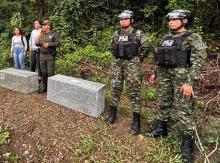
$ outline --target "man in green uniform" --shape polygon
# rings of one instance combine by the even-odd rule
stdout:
[[[207,55],[206,50],[207,46],[203,43],[201,37],[197,34],[187,31],[187,28],[191,26],[193,22],[193,18],[191,12],[187,10],[175,10],[167,14],[168,24],[171,33],[165,37],[161,44],[159,48],[154,48],[155,56],[155,65],[156,63],[154,74],[152,74],[150,78],[150,82],[153,83],[157,80],[158,95],[160,104],[160,112],[158,116],[158,122],[156,127],[151,131],[145,133],[145,136],[159,137],[160,136],[167,136],[167,123],[170,117],[170,115],[180,123],[182,131],[182,139],[181,152],[184,163],[193,162],[193,152],[195,121],[196,116],[194,111],[195,97],[199,80],[199,76],[205,59]]]
[[[47,78],[54,75],[55,67],[55,63],[56,49],[59,45],[59,42],[57,34],[52,30],[52,25],[50,21],[48,20],[44,20],[43,25],[43,30],[40,35],[39,37],[40,51],[40,66],[42,70],[42,79],[43,87],[41,91],[42,92],[46,92],[47,90]]]
[[[112,96],[111,103],[110,113],[106,121],[109,124],[113,124],[116,119],[117,108],[119,104],[120,98],[123,88],[124,81],[128,86],[129,90],[129,94],[131,101],[131,107],[133,111],[133,121],[131,129],[132,134],[136,135],[140,133],[140,110],[141,100],[140,96],[141,80],[141,75],[140,62],[146,57],[147,45],[147,38],[145,34],[141,30],[137,30],[134,28],[132,26],[134,22],[133,16],[133,12],[129,10],[125,10],[118,16],[120,20],[120,25],[121,29],[115,32],[113,36],[111,48],[112,48],[113,59],[112,60],[112,65],[111,98]]]

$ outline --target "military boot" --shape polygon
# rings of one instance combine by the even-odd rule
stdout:
[[[193,151],[194,141],[191,135],[189,134],[184,134],[182,138],[182,143],[180,149],[182,157],[182,159],[184,163],[193,163]]]
[[[42,85],[39,91],[39,93],[43,93],[47,92],[47,75],[42,75],[42,82],[41,80],[42,84]]]
[[[110,111],[110,113],[107,119],[106,118],[106,123],[109,124],[113,124],[115,122],[116,118],[117,111],[117,107],[113,106],[111,106]]]
[[[38,89],[37,93],[41,93],[42,85],[42,78],[40,76],[38,79]]]
[[[157,137],[164,136],[162,137],[167,136],[167,121],[159,121],[158,120],[157,125],[153,130],[149,132],[145,132],[144,135],[147,137]]]
[[[138,135],[140,132],[140,113],[134,112],[133,113],[133,121],[131,129],[131,133],[134,135]]]

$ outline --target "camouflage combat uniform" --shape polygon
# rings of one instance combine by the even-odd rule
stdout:
[[[138,54],[129,59],[124,59],[113,56],[112,62],[111,73],[112,71],[111,90],[111,95],[112,99],[111,102],[111,106],[113,106],[118,107],[118,106],[123,88],[124,82],[127,84],[129,90],[129,94],[131,101],[131,107],[133,111],[139,113],[140,111],[141,99],[140,95],[141,83],[141,78],[142,76],[140,67],[140,63],[143,58],[146,57],[146,53],[148,45],[147,42],[147,38],[145,34],[140,30],[137,30],[135,33],[136,37],[139,42],[139,47]],[[115,40],[118,36],[120,32],[116,31],[113,36],[113,38],[112,45]],[[132,31],[133,33],[134,28],[131,28],[130,34]],[[121,30],[122,34],[124,33]]]
[[[191,53],[190,58],[191,66],[187,68],[173,67],[169,68],[157,65],[155,68],[155,73],[157,77],[158,83],[157,87],[158,91],[158,95],[160,104],[160,112],[157,118],[162,121],[168,121],[171,114],[174,119],[179,121],[182,126],[183,131],[187,132],[191,134],[193,132],[195,124],[195,120],[196,116],[194,110],[194,106],[196,97],[188,98],[184,98],[182,93],[180,92],[181,88],[185,83],[190,85],[193,89],[195,94],[196,94],[198,88],[199,76],[201,72],[204,61],[207,55],[206,50],[207,46],[203,43],[201,37],[197,34],[193,33],[184,40],[182,44],[182,47],[190,49]],[[177,37],[182,34],[173,34],[172,37]]]

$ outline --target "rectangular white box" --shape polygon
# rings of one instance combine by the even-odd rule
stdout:
[[[34,72],[27,71],[13,68],[10,68],[6,69],[0,70],[0,86],[5,88],[10,89],[14,91],[21,92],[27,94],[31,93],[37,90],[38,90],[38,74]]]
[[[104,110],[105,94],[105,85],[100,83],[85,80],[77,78],[61,75],[56,75],[48,78],[47,100],[52,102],[66,107],[71,109],[94,117],[98,117]]]

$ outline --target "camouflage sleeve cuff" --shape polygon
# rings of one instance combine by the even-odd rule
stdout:
[[[187,84],[191,86],[193,86],[193,80],[189,79],[188,79],[186,83]]]
[[[153,74],[157,76],[157,70],[155,69],[157,69],[156,65],[155,65],[151,67],[150,72],[152,74],[153,76]]]

